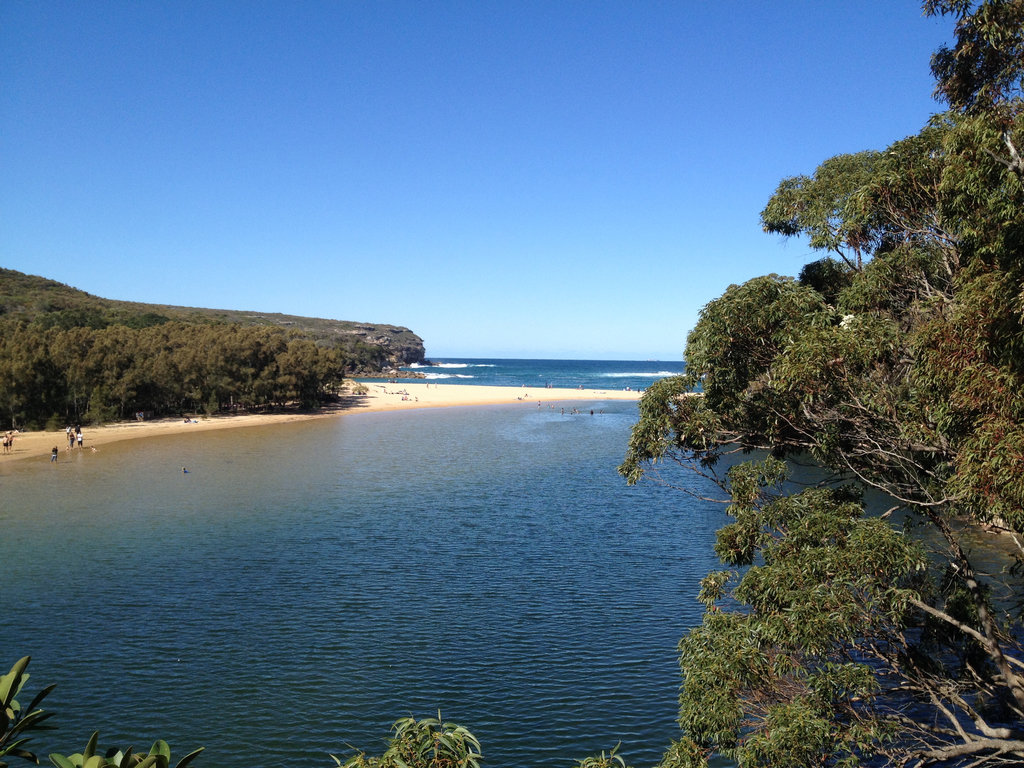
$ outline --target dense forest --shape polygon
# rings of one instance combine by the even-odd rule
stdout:
[[[990,0],[980,3],[926,1],[925,12],[956,17],[956,44],[932,57],[938,96],[950,106],[919,132],[884,149],[830,158],[812,174],[783,180],[760,216],[766,232],[804,239],[823,255],[793,279],[770,274],[734,286],[704,308],[686,343],[687,375],[659,382],[645,394],[622,472],[633,482],[673,461],[718,482],[732,521],[717,533],[716,551],[725,568],[704,578],[698,598],[706,607],[704,619],[680,644],[683,685],[680,700],[681,736],[666,753],[663,766],[704,766],[716,754],[742,766],[953,766],[1024,765],[1024,269],[1024,1]],[[801,462],[831,473],[810,488],[787,480]],[[866,506],[868,491],[885,505]]]
[[[346,375],[377,373],[423,359],[423,342],[408,329],[288,316],[129,303],[101,299],[50,280],[0,268],[0,428],[56,428],[69,423],[98,423],[142,414],[158,416],[242,408],[248,410],[296,404],[307,409],[336,397]]]

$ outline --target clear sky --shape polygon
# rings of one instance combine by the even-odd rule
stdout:
[[[0,4],[0,266],[51,278],[105,298],[283,313],[406,325],[424,338],[428,356],[550,357],[678,360],[701,307],[731,284],[765,273],[795,274],[814,256],[804,244],[761,233],[758,214],[782,177],[806,173],[834,154],[879,148],[918,131],[941,106],[931,98],[930,54],[951,36],[951,19],[925,19],[916,0],[443,1],[337,0],[74,1],[4,0]]]

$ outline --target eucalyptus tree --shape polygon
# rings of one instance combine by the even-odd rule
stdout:
[[[900,765],[976,765],[1024,762],[1024,626],[1020,593],[1024,524],[1024,188],[1014,155],[1023,126],[1020,87],[1024,2],[926,3],[926,12],[957,14],[958,47],[936,54],[935,71],[952,108],[917,133],[879,152],[840,156],[824,162],[812,176],[784,180],[761,215],[766,231],[805,238],[826,257],[804,269],[799,280],[771,275],[731,287],[703,310],[686,346],[687,375],[657,383],[644,397],[621,472],[633,483],[669,459],[718,481],[733,521],[717,534],[716,551],[727,568],[705,577],[698,597],[707,607],[704,619],[679,645],[684,683],[680,699],[681,737],[665,755],[664,765],[701,765],[717,751],[745,766],[849,765],[882,761]],[[830,472],[816,487],[799,488],[787,481],[787,463],[809,459]],[[983,524],[1003,531],[988,561],[1003,559],[1004,570],[980,567],[975,533]],[[892,507],[885,516],[865,514],[864,491],[881,492]]]

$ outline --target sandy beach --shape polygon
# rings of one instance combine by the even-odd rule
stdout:
[[[239,414],[210,417],[198,415],[188,419],[160,419],[116,423],[97,427],[83,426],[83,451],[101,450],[102,446],[126,440],[148,438],[163,435],[204,432],[209,430],[270,425],[312,419],[338,417],[346,414],[421,408],[508,404],[519,403],[533,408],[589,400],[638,400],[640,393],[632,390],[560,389],[556,388],[453,385],[436,384],[413,380],[403,380],[390,384],[366,384],[369,390],[366,394],[345,396],[338,404],[314,413]],[[67,453],[67,442],[64,430],[54,432],[32,431],[16,433],[12,452],[0,454],[0,462],[31,459],[49,461],[53,446],[57,446],[61,457]]]

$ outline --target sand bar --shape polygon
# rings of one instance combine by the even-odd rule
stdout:
[[[284,413],[227,415],[214,417],[196,416],[187,422],[183,419],[162,419],[116,423],[99,427],[83,426],[83,450],[90,451],[115,442],[163,435],[202,432],[207,430],[267,425],[330,417],[346,414],[421,408],[507,404],[519,403],[534,408],[565,402],[616,400],[638,400],[640,393],[633,390],[574,389],[436,384],[414,380],[401,380],[391,384],[367,383],[368,393],[363,395],[347,395],[338,404],[314,413],[288,412]],[[53,447],[58,446],[61,458],[65,455],[67,443],[65,434],[63,430],[55,432],[19,432],[15,438],[12,452],[0,455],[0,462],[28,459],[48,461]]]

